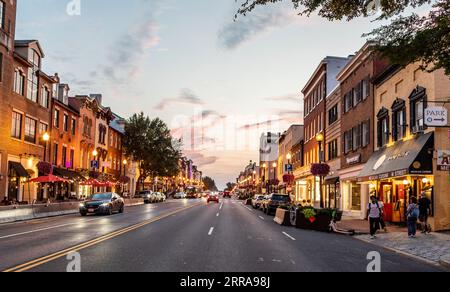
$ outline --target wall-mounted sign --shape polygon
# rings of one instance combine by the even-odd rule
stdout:
[[[450,150],[438,150],[438,156],[437,167],[439,171],[450,171]]]
[[[446,108],[444,107],[433,106],[425,109],[425,123],[427,126],[434,127],[443,127],[447,126],[448,122],[448,112]]]
[[[293,165],[291,164],[286,164],[285,167],[285,171],[288,172],[292,172],[293,170]]]
[[[359,154],[359,155],[351,157],[346,158],[347,165],[348,164],[356,164],[361,162],[361,154]]]
[[[98,161],[97,160],[93,160],[92,162],[91,160],[91,168],[98,169]]]

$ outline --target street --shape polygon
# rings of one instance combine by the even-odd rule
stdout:
[[[187,200],[169,201],[160,204],[136,206],[127,208],[124,213],[111,216],[82,217],[73,215],[26,222],[0,225],[0,270],[13,271],[56,272],[65,272],[69,262],[66,257],[68,253],[75,251],[80,253],[81,272],[101,272],[105,271],[124,272],[303,272],[347,271],[366,272],[368,263],[367,256],[370,251],[378,251],[381,255],[381,268],[382,272],[443,271],[439,267],[431,265],[385,250],[381,250],[373,245],[346,236],[306,231],[289,227],[281,227],[273,222],[273,218],[242,204],[241,201],[231,200],[221,200],[220,204],[207,204],[202,200]]]

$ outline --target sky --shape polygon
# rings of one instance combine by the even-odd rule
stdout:
[[[234,15],[242,0],[135,0],[121,1],[99,0],[19,0],[16,39],[38,39],[44,51],[43,69],[48,74],[58,73],[64,83],[69,83],[72,95],[99,93],[103,94],[103,103],[124,118],[141,111],[153,118],[160,117],[169,125],[174,136],[183,139],[183,152],[197,164],[204,174],[213,177],[221,189],[228,182],[233,182],[249,161],[259,161],[259,136],[266,131],[282,132],[292,124],[302,124],[302,101],[301,90],[324,56],[347,56],[355,53],[366,42],[362,35],[380,24],[369,19],[358,19],[351,22],[329,22],[313,15],[309,18],[297,15],[289,3],[266,6],[234,21]]]

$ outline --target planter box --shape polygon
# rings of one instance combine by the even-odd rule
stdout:
[[[300,209],[290,210],[290,218],[291,224],[300,229],[311,230],[323,232],[330,232],[330,224],[333,218],[330,214],[323,213],[315,211],[318,213],[315,217],[315,221],[311,222],[308,218],[307,220],[304,215]],[[335,220],[340,221],[342,217],[343,212],[339,211],[338,210]]]
[[[285,226],[291,226],[290,216],[290,212],[287,210],[278,208],[276,211],[276,215],[274,219],[275,222],[280,225]]]

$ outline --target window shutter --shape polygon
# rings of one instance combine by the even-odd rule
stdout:
[[[380,120],[378,120],[377,125],[377,146],[379,147],[383,146],[381,145],[382,141],[381,143],[382,137],[382,121]]]

